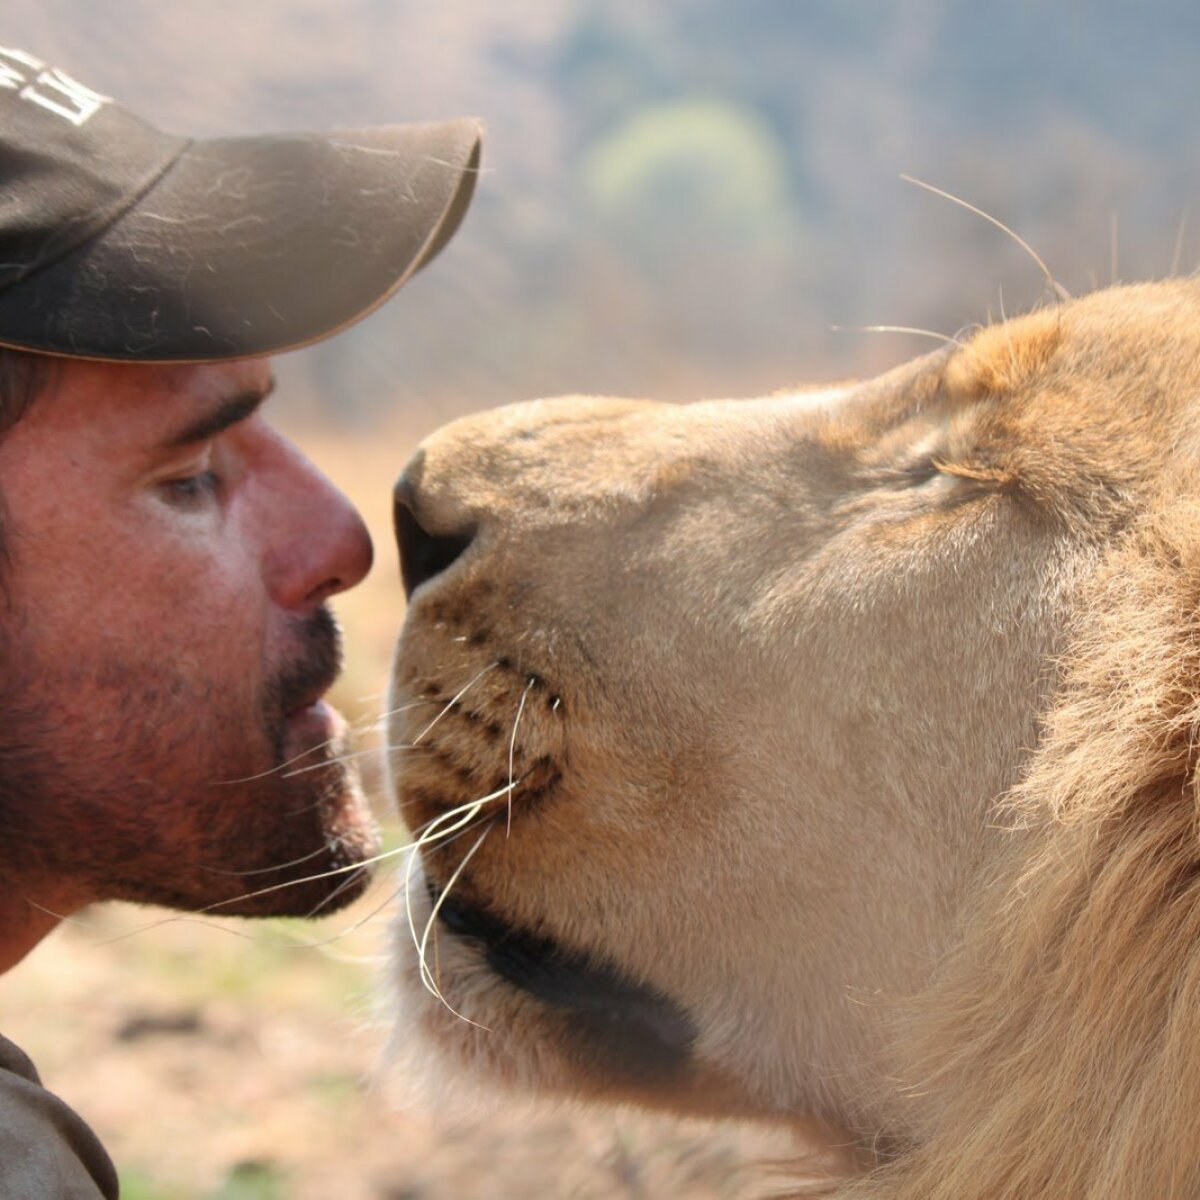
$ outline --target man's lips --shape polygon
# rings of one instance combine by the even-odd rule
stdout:
[[[310,696],[301,700],[288,709],[285,713],[285,718],[291,720],[318,706],[328,708],[329,706],[323,698],[326,689],[323,688]]]
[[[316,722],[326,725],[332,724],[337,718],[336,710],[323,697],[319,696],[314,699],[290,710],[285,715],[285,720],[290,724]]]

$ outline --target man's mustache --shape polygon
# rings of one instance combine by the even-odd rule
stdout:
[[[331,686],[341,672],[343,658],[340,626],[330,609],[323,605],[302,622],[299,631],[302,645],[298,657],[286,666],[268,683],[264,700],[265,717],[272,728],[289,714],[312,703]]]

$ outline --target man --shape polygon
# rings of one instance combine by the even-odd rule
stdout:
[[[468,206],[479,156],[479,126],[470,121],[289,136],[193,141],[168,136],[27,52],[0,48],[0,689],[0,969],[13,965],[64,916],[93,901],[112,898],[239,914],[305,914],[342,905],[362,891],[376,838],[352,770],[341,760],[344,725],[322,698],[339,670],[339,636],[326,602],[364,577],[372,546],[357,512],[266,420],[259,408],[273,387],[267,356],[333,334],[375,307],[442,249]],[[115,1197],[116,1174],[90,1129],[42,1086],[22,1052],[0,1038],[0,1197]]]

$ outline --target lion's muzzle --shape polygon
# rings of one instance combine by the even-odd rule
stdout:
[[[472,523],[466,524],[460,529],[442,533],[433,532],[425,526],[417,515],[414,484],[406,473],[397,483],[394,494],[394,526],[399,550],[402,575],[406,596],[410,597],[416,588],[448,569],[468,547],[474,539],[477,527]]]

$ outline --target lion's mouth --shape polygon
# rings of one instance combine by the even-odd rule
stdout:
[[[484,909],[442,893],[431,880],[427,885],[441,924],[454,935],[478,944],[490,969],[508,983],[567,1015],[573,1034],[612,1067],[631,1080],[656,1083],[681,1073],[688,1065],[697,1035],[695,1024],[679,1005],[649,986],[629,981],[611,964],[567,949],[548,938],[521,930]]]

